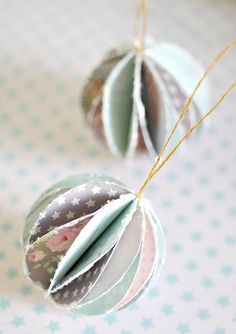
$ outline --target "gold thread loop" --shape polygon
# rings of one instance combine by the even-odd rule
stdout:
[[[134,23],[133,44],[136,51],[139,52],[143,52],[145,48],[145,42],[147,31],[147,0],[141,0],[139,5],[136,11],[134,22]]]
[[[192,101],[194,96],[207,76],[214,66],[224,55],[227,52],[231,49],[236,46],[236,40],[234,40],[225,47],[214,59],[209,65],[195,87],[192,94],[190,96],[184,106],[171,132],[164,143],[159,155],[156,157],[155,162],[153,166],[143,184],[140,189],[136,195],[139,199],[142,195],[144,190],[150,181],[165,164],[175,152],[178,148],[186,139],[218,106],[236,85],[236,81],[234,81],[226,91],[211,109],[198,121],[192,126],[166,157],[160,162],[162,156],[164,152],[175,132],[181,120],[187,111]]]

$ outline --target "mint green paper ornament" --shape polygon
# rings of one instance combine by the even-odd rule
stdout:
[[[81,314],[92,315],[101,314],[117,310],[126,306],[144,290],[155,272],[159,272],[164,260],[164,238],[162,229],[148,201],[144,199],[140,199],[131,191],[115,179],[104,176],[84,174],[68,178],[59,183],[43,194],[33,206],[27,217],[23,236],[25,251],[24,267],[27,274],[34,283],[46,291],[46,296],[59,306]]]
[[[119,158],[131,158],[138,152],[146,150],[153,159],[159,153],[167,136],[173,127],[190,93],[203,73],[202,65],[185,49],[172,43],[156,43],[153,38],[146,36],[145,21],[141,26],[145,31],[131,43],[125,43],[109,51],[101,62],[90,74],[84,85],[81,96],[81,105],[87,121],[93,132],[108,148],[112,154]],[[172,148],[179,140],[203,114],[209,107],[209,85],[207,79],[193,100],[189,111],[182,120],[181,124],[172,139]],[[138,15],[144,15],[144,21],[147,17],[145,1],[141,1],[140,8],[143,12]]]

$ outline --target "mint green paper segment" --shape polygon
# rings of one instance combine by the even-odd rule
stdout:
[[[26,218],[26,222],[24,228],[22,240],[25,248],[27,245],[28,241],[31,231],[39,216],[40,212],[43,212],[50,203],[56,198],[60,195],[64,193],[74,187],[90,182],[98,181],[99,182],[105,182],[114,183],[118,185],[124,186],[124,184],[115,179],[111,177],[101,175],[91,174],[86,173],[84,174],[72,175],[58,182],[51,187],[43,193],[41,195],[37,201],[33,205],[29,213]]]
[[[113,286],[111,290],[96,300],[78,307],[71,312],[77,313],[83,315],[96,315],[103,314],[108,312],[117,305],[128,291],[135,277],[136,272],[140,261],[141,256],[141,252],[139,252],[136,257],[128,271],[124,275],[122,279]]]
[[[115,200],[103,206],[83,229],[73,243],[66,254],[63,258],[58,267],[56,271],[50,286],[47,293],[49,293],[57,287],[60,282],[76,263],[102,234],[119,216],[122,212],[126,210],[131,203],[135,200],[135,194],[126,194]],[[119,225],[120,229],[123,229],[122,221],[121,219]]]
[[[103,272],[99,278],[96,284],[82,302],[85,304],[100,297],[111,289],[124,275],[130,267],[139,252],[141,248],[142,242],[144,235],[144,215],[142,207],[138,204],[135,211],[133,214],[132,218],[121,237],[118,243],[117,243],[109,261]]]
[[[118,180],[112,177],[104,175],[95,174],[83,173],[85,174],[80,174],[72,175],[58,182],[48,190],[50,191],[51,189],[65,187],[72,187],[90,182],[106,182],[113,183],[124,186],[124,184]]]
[[[131,52],[118,63],[112,71],[107,80],[104,88],[103,99],[103,104],[102,115],[105,135],[109,146],[114,155],[120,156],[124,156],[128,150],[130,139],[130,134],[133,106],[133,93],[134,71],[135,54]]]
[[[63,287],[63,285],[67,284],[91,268],[95,262],[96,262],[106,254],[119,240],[122,236],[127,227],[128,223],[130,226],[130,221],[136,209],[137,201],[133,200],[108,227],[99,237],[94,243],[82,256],[79,260],[77,264],[65,275],[61,281],[57,283],[57,286],[55,290],[59,289]],[[139,234],[135,240],[136,244],[140,238]]]

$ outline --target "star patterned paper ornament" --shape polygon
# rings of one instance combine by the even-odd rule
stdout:
[[[25,270],[31,280],[46,291],[46,295],[58,305],[82,314],[95,315],[117,310],[126,306],[134,300],[144,290],[154,273],[159,271],[164,259],[164,239],[161,227],[148,201],[144,199],[140,199],[131,191],[115,179],[103,176],[90,175],[86,174],[70,177],[57,184],[41,196],[32,208],[27,218],[23,237],[25,248]]]
[[[151,157],[155,157],[160,151],[166,138],[176,121],[185,103],[195,84],[202,74],[203,70],[194,58],[184,49],[173,44],[166,43],[156,44],[152,39],[148,37],[145,49],[141,52],[135,50],[132,45],[124,45],[110,51],[90,75],[84,87],[82,94],[82,106],[87,120],[93,131],[100,140],[105,143],[113,154],[118,157],[133,157],[136,151],[147,150]],[[209,107],[209,89],[206,81],[194,99],[189,111],[183,119],[180,126],[172,139],[173,146],[183,135]]]

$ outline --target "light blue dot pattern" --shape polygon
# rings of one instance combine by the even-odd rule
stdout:
[[[145,195],[150,201],[165,231],[166,239],[165,265],[159,275],[154,277],[143,296],[127,308],[119,312],[96,317],[82,317],[68,311],[59,310],[46,300],[42,291],[34,287],[23,273],[23,251],[20,238],[26,214],[37,196],[53,183],[69,175],[84,172],[108,174],[117,177],[135,191],[141,184],[151,166],[152,162],[148,156],[140,155],[131,161],[117,161],[100,145],[86,125],[78,103],[83,80],[106,51],[131,35],[135,1],[85,1],[81,7],[80,2],[63,0],[35,2],[26,0],[22,2],[0,1],[0,21],[2,26],[0,40],[0,200],[0,334],[29,333],[44,334],[159,334],[232,334],[236,333],[236,296],[235,292],[236,270],[236,234],[235,223],[236,213],[235,140],[236,118],[236,98],[234,93],[228,96],[196,140],[191,140],[181,152],[173,157],[153,180]],[[235,27],[236,7],[233,0],[215,1],[205,0],[193,1],[185,0],[160,2],[149,0],[149,29],[157,41],[169,41],[187,48],[206,65],[226,42],[235,39]],[[235,55],[232,51],[212,73],[212,102],[225,91],[227,85],[235,79]]]

